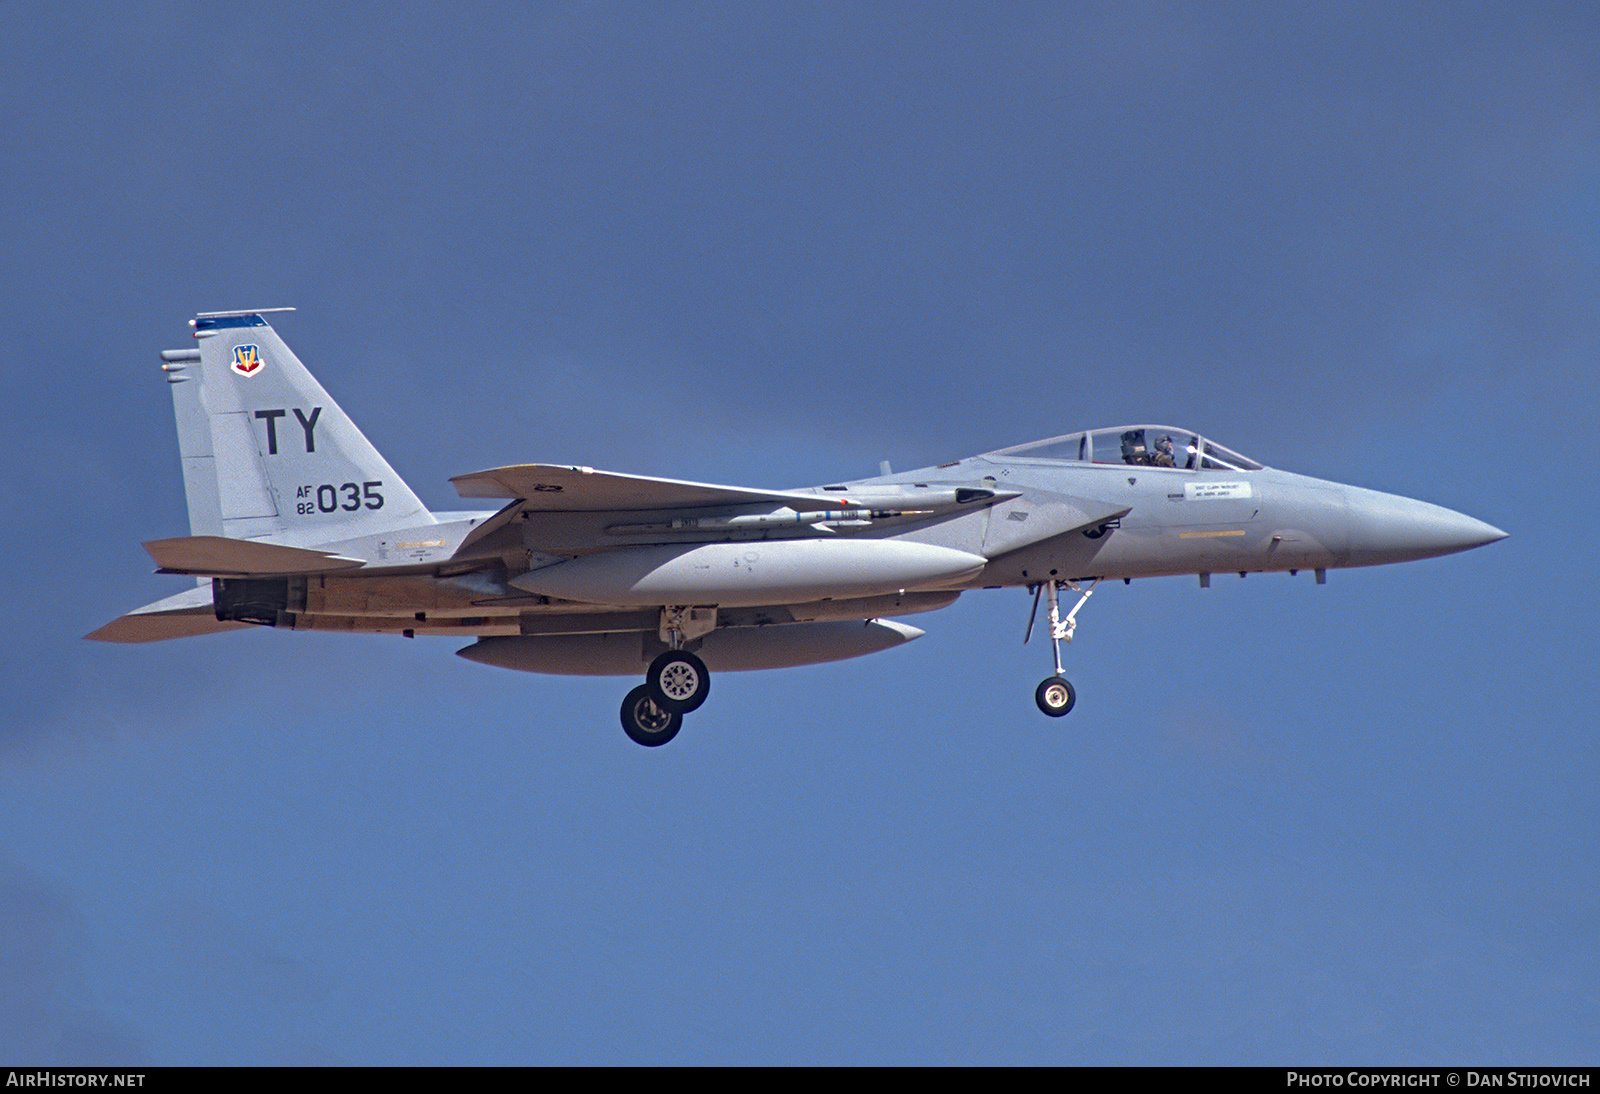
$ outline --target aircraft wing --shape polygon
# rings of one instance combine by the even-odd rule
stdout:
[[[643,511],[757,504],[784,505],[799,512],[840,508],[850,495],[760,490],[598,471],[587,467],[526,464],[495,468],[451,478],[461,496],[469,498],[523,499],[523,509],[558,511]]]

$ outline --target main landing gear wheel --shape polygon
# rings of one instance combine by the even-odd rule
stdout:
[[[666,744],[676,736],[682,725],[683,719],[681,714],[662,709],[652,698],[647,685],[640,685],[628,693],[621,707],[621,723],[629,738],[642,746],[655,747]]]
[[[658,656],[651,664],[646,676],[646,686],[656,705],[673,714],[686,714],[699,708],[709,696],[710,676],[704,662],[695,655],[684,650],[670,650]]]
[[[1045,714],[1052,717],[1064,716],[1072,710],[1075,703],[1075,690],[1069,682],[1060,676],[1045,678],[1037,687],[1035,697],[1039,709]]]

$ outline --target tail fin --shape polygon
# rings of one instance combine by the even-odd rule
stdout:
[[[376,532],[435,522],[433,516],[314,378],[263,317],[267,310],[202,313],[192,322],[199,349],[163,352],[164,369],[173,391],[192,534],[244,539],[267,539],[300,545],[334,542]]]

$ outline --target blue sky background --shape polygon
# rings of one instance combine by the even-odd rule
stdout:
[[[727,1062],[1594,1063],[1600,1043],[1592,467],[1600,334],[1600,18],[1592,4],[1059,5],[709,4],[304,7],[146,3],[14,15],[0,45],[7,183],[0,264],[10,597],[0,695],[0,1062],[34,1064]],[[1510,531],[1511,539],[1465,555],[1328,578],[1165,579],[1103,589],[1067,654],[1079,708],[1057,723],[1032,707],[1049,647],[1020,645],[1028,604],[1022,591],[972,593],[908,647],[849,663],[719,677],[715,696],[668,749],[637,749],[616,724],[625,682],[516,675],[453,658],[454,643],[254,631],[138,648],[83,643],[81,634],[184,583],[155,575],[138,543],[187,531],[170,404],[156,352],[183,345],[196,310],[297,305],[278,329],[425,500],[454,509],[451,474],[529,460],[778,488],[874,474],[1084,428],[1150,419],[1194,427],[1266,464],[1444,503]]]

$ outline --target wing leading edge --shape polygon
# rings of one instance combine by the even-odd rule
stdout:
[[[784,505],[801,512],[839,508],[842,498],[837,494],[822,494],[793,491],[768,491],[679,480],[620,474],[583,467],[531,464],[505,466],[458,476],[450,480],[463,498],[522,499],[525,503],[521,508],[551,511],[648,511],[760,504]]]

